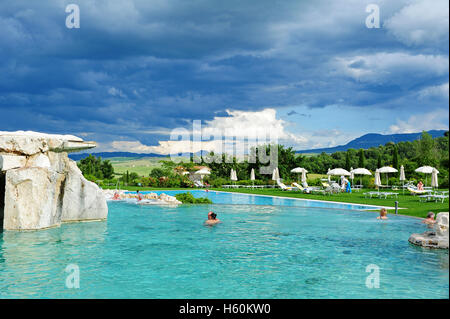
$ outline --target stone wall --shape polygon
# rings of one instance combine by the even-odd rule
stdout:
[[[108,210],[105,197],[97,185],[85,179],[74,161],[68,159],[68,152],[72,152],[95,147],[95,143],[87,142],[72,136],[48,135],[40,133],[28,132],[0,132],[0,197],[0,215],[3,210],[2,223],[3,230],[37,230],[61,225],[62,222],[75,221],[102,220],[107,218]]]

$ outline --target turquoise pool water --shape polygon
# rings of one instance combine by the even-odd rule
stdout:
[[[221,192],[211,191],[207,192],[203,190],[194,190],[189,192],[195,197],[206,197],[212,200],[213,204],[231,204],[265,205],[288,206],[306,207],[315,208],[346,209],[355,210],[373,210],[378,208],[373,206],[356,204],[340,203],[328,202],[322,201],[306,200],[268,196],[243,194],[228,192]],[[185,193],[185,190],[170,190],[168,191],[163,191],[141,192],[144,194],[154,193],[159,194],[164,193],[173,196],[180,193]]]
[[[425,230],[419,220],[393,215],[386,221],[376,220],[377,213],[357,210],[301,206],[296,200],[285,200],[279,205],[264,205],[264,199],[247,198],[250,204],[240,197],[209,193],[219,202],[223,200],[227,204],[201,205],[184,205],[177,207],[143,206],[117,202],[109,204],[110,210],[107,222],[65,224],[59,228],[33,232],[0,232],[0,298],[449,298],[449,267],[447,251],[427,250],[410,245],[407,240],[411,233]],[[78,265],[80,272],[80,289],[66,289],[66,267],[70,264]],[[366,268],[370,263],[380,267],[380,288],[366,288]],[[202,225],[209,210],[214,210],[223,222],[215,227],[207,227]]]

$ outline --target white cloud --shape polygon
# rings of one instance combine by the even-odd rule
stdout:
[[[122,92],[123,91],[114,87],[110,87],[112,88],[109,88],[108,93],[113,96],[118,96],[122,98],[126,98],[126,95]]]
[[[423,89],[419,92],[419,98],[422,99],[429,97],[434,98],[438,98],[449,99],[449,84],[448,82],[443,84],[435,86],[431,86]]]
[[[287,122],[276,117],[276,110],[272,109],[267,109],[260,111],[235,111],[227,110],[228,116],[215,116],[213,120],[207,121],[201,126],[193,126],[192,130],[188,132],[185,128],[172,131],[175,135],[173,139],[165,141],[159,141],[159,145],[155,146],[147,146],[138,141],[114,141],[109,146],[115,151],[124,151],[140,153],[152,153],[165,154],[186,153],[203,151],[213,151],[217,153],[224,151],[228,153],[232,153],[234,148],[238,149],[234,152],[237,154],[245,153],[245,143],[249,147],[255,145],[277,142],[298,147],[305,144],[308,140],[303,136],[298,135],[291,133],[286,130]],[[174,140],[180,136],[184,136],[184,140]]]
[[[383,53],[385,52],[371,55],[348,57],[336,58],[334,63],[338,73],[344,74],[357,80],[362,82],[377,83],[389,82],[399,80],[405,80],[418,79],[445,75],[448,71],[449,65],[448,57],[439,55],[414,55],[403,53]]]
[[[261,139],[265,139],[269,133],[272,140],[285,141],[296,144],[307,142],[303,136],[295,135],[286,131],[287,122],[281,119],[277,119],[276,114],[276,110],[268,108],[261,111],[235,111],[227,110],[229,117],[214,117],[214,119],[210,121],[206,121],[206,126],[202,128],[202,134],[205,136],[221,135],[227,137],[247,138],[252,140]]]
[[[392,34],[400,41],[408,45],[435,45],[441,43],[448,43],[449,31],[449,4],[448,0],[421,0],[404,7],[387,21],[384,25],[388,30]]]
[[[418,115],[414,115],[410,116],[407,120],[402,120],[398,119],[395,124],[390,126],[390,133],[414,133],[422,131],[435,130],[445,130],[449,128],[449,118],[448,109],[443,109],[435,111]]]
[[[211,141],[213,142],[206,141],[202,142],[182,141],[160,141],[158,146],[149,146],[145,145],[138,141],[115,141],[111,143],[110,148],[113,151],[117,151],[139,153],[147,153],[166,154],[189,153],[191,152],[196,153],[203,150],[212,151],[219,148],[219,141]]]

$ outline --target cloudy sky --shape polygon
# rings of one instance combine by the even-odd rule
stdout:
[[[449,0],[410,0],[384,1],[344,0],[340,1],[262,0],[127,0],[72,0],[12,1],[0,0],[0,130],[31,130],[52,133],[71,133],[99,143],[99,150],[163,153],[178,142],[170,141],[174,128],[192,131],[192,121],[200,121],[205,135],[223,134],[226,129],[239,136],[259,137],[269,132],[282,142],[300,149],[335,146],[367,133],[395,133],[448,128],[449,74]],[[79,4],[80,11],[80,29],[67,29],[65,7],[71,3]],[[366,28],[366,6],[372,3],[380,7],[381,28]],[[214,142],[206,144],[214,149]]]

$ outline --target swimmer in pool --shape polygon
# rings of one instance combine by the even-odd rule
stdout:
[[[434,218],[435,218],[435,214],[433,212],[429,212],[427,215],[427,218],[422,221],[422,223],[423,223],[430,226],[434,225],[436,222]]]
[[[214,225],[222,222],[218,219],[217,218],[217,214],[213,213],[215,212],[210,211],[208,214],[208,220],[206,221],[205,222],[206,225]]]
[[[383,207],[380,211],[380,216],[377,217],[377,219],[379,219],[383,220],[388,219],[387,214],[387,210],[384,208]]]

